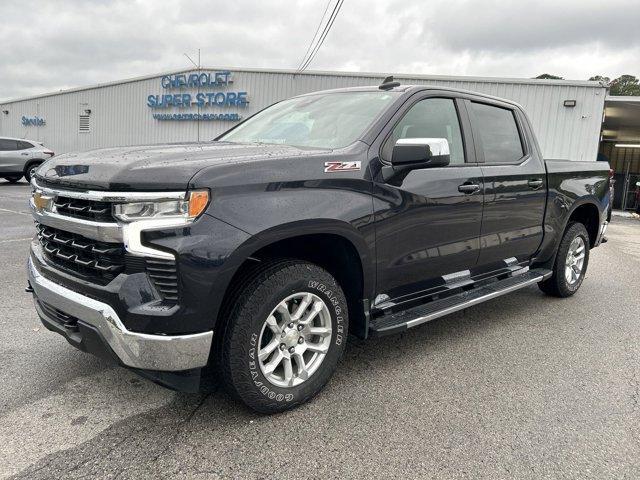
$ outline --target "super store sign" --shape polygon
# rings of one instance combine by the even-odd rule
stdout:
[[[209,120],[238,121],[243,117],[237,112],[228,112],[229,108],[245,108],[248,104],[247,91],[232,91],[228,87],[234,83],[228,70],[218,72],[205,72],[186,74],[167,75],[161,78],[161,88],[174,93],[151,95],[147,96],[147,106],[155,110],[153,117],[158,120]],[[203,112],[200,110],[210,108],[223,109],[228,111]],[[179,109],[179,112],[166,112],[166,109]],[[198,111],[193,111],[194,107]]]

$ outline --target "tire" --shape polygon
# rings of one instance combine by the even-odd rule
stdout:
[[[32,162],[28,164],[25,168],[24,172],[24,176],[27,182],[30,183],[31,181],[32,175],[35,171],[43,162],[41,161],[35,161],[37,162]]]
[[[558,249],[553,269],[553,275],[548,279],[538,284],[539,288],[545,293],[549,295],[564,298],[575,294],[580,287],[583,281],[587,270],[589,258],[589,236],[585,226],[581,223],[574,222],[568,225],[563,236]],[[575,280],[571,281],[567,278],[567,269],[570,268],[568,262],[576,260],[580,255],[575,253],[574,246],[578,245],[578,250],[581,243],[583,247],[583,260],[579,267],[579,272],[575,276]],[[571,253],[572,259],[568,259]],[[576,265],[574,272],[578,266]]]
[[[223,383],[232,394],[254,410],[263,413],[275,413],[288,410],[308,401],[324,387],[335,370],[345,348],[348,331],[348,313],[345,295],[335,279],[325,270],[314,264],[299,260],[277,260],[263,264],[242,283],[231,300],[225,324],[220,329],[216,344],[218,364]],[[308,301],[301,317],[296,319],[297,309],[303,301]]]
[[[3,178],[9,182],[9,183],[14,184],[18,182],[22,177],[23,176],[7,176]]]

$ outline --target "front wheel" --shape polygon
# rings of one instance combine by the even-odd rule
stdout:
[[[589,258],[589,236],[585,226],[581,223],[571,223],[566,229],[559,246],[553,270],[552,276],[548,279],[538,284],[540,289],[544,292],[550,295],[560,297],[567,297],[572,295],[578,290],[582,283],[587,269]]]
[[[254,410],[265,413],[274,413],[284,411],[306,402],[318,393],[328,381],[344,351],[348,332],[348,314],[345,296],[337,281],[324,269],[308,262],[296,260],[280,260],[263,265],[240,289],[219,340],[220,368],[224,382],[232,393]]]

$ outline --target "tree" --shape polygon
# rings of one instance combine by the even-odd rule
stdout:
[[[611,83],[610,82],[610,78],[605,76],[596,75],[589,78],[589,81],[597,81],[607,84]]]
[[[615,96],[640,96],[640,82],[635,76],[631,75],[623,75],[611,81],[610,86],[610,95]]]
[[[563,80],[563,77],[558,76],[546,73],[545,73],[533,78],[538,79],[544,79],[559,80]]]

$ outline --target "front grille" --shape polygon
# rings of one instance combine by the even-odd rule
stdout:
[[[177,303],[179,296],[177,269],[175,261],[140,257],[125,253],[124,244],[102,242],[90,239],[79,235],[36,223],[39,240],[48,261],[63,271],[101,285],[106,285],[120,273],[147,273],[150,280],[164,301],[168,303]]]
[[[88,278],[93,281],[102,284],[106,284],[125,270],[125,252],[123,244],[96,241],[73,233],[67,232],[40,224],[36,224],[39,239],[48,260],[56,266],[73,274]]]
[[[112,203],[92,200],[79,199],[70,197],[58,196],[54,203],[57,213],[66,216],[99,222],[114,222],[116,221],[112,214]]]

